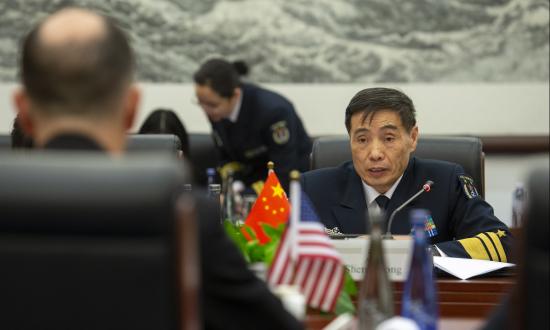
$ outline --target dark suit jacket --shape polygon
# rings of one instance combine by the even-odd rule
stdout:
[[[431,243],[436,245],[449,256],[481,258],[485,256],[494,261],[509,261],[510,241],[510,234],[505,224],[496,218],[490,205],[479,196],[469,198],[459,178],[465,172],[459,165],[447,162],[411,157],[408,166],[389,203],[387,211],[388,216],[421,188],[428,179],[435,182],[430,192],[423,194],[397,214],[393,221],[391,233],[401,235],[410,233],[409,213],[412,208],[424,208],[429,210],[438,234],[431,238]],[[352,162],[347,162],[335,168],[324,168],[305,173],[302,177],[302,187],[313,202],[325,227],[332,229],[336,226],[341,233],[354,234],[364,234],[369,232],[369,228],[366,213],[367,208],[362,181],[354,169]]]
[[[103,148],[98,144],[94,141],[84,136],[75,133],[73,134],[64,134],[55,136],[46,143],[43,148],[50,150],[73,150],[99,152],[104,152]]]
[[[199,218],[201,266],[203,286],[202,291],[202,301],[205,329],[300,329],[304,327],[284,310],[280,301],[270,293],[266,285],[247,269],[247,265],[240,252],[230,240],[217,220],[219,216],[218,209],[203,201],[199,205]]]
[[[312,143],[306,132],[300,119],[296,113],[292,104],[282,96],[273,92],[251,84],[242,84],[242,102],[237,122],[233,123],[226,119],[219,122],[212,122],[214,141],[220,154],[221,163],[226,163],[235,161],[243,164],[244,168],[239,177],[247,186],[259,180],[265,180],[267,176],[267,162],[272,160],[275,164],[275,169],[280,180],[284,187],[288,187],[288,174],[292,170],[306,171],[309,167],[309,156],[312,147]]]
[[[213,205],[213,202],[200,197],[206,194],[197,194],[199,238],[199,254],[201,266],[201,308],[203,316],[204,329],[303,329],[302,325],[284,309],[279,299],[272,295],[265,283],[258,279],[252,272],[248,270],[247,265],[240,252],[229,239],[219,222],[219,206]],[[91,140],[85,137],[71,134],[58,136],[54,138],[46,144],[45,148],[50,149],[102,151],[101,147]]]

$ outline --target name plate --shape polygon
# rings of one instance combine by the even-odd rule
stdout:
[[[404,281],[408,273],[413,243],[409,236],[393,236],[396,238],[392,240],[387,239],[383,240],[383,245],[385,256],[385,262],[388,275],[390,281]],[[369,238],[365,236],[349,239],[335,239],[331,241],[341,256],[345,266],[354,280],[359,281],[363,279],[365,272],[366,263],[368,252]]]

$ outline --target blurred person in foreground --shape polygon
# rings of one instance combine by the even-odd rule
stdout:
[[[495,216],[492,208],[478,193],[473,180],[460,165],[448,162],[410,157],[418,142],[419,131],[416,121],[416,111],[411,99],[400,91],[388,88],[368,88],[357,93],[351,100],[345,111],[345,125],[349,135],[352,160],[333,168],[325,168],[307,172],[302,176],[303,188],[313,202],[325,227],[342,234],[364,234],[370,231],[364,217],[366,209],[379,208],[389,215],[418,191],[429,180],[435,182],[430,192],[421,195],[396,215],[391,228],[391,234],[410,235],[409,211],[413,208],[425,208],[432,214],[425,221],[426,230],[432,247],[432,254],[438,255],[509,262],[512,242],[511,235],[506,225]]]
[[[121,154],[125,146],[127,130],[131,127],[134,121],[141,93],[134,83],[134,57],[126,36],[111,20],[86,10],[75,8],[65,8],[48,17],[31,31],[24,40],[21,61],[21,72],[23,87],[16,91],[14,99],[24,130],[33,138],[37,147],[47,149],[93,150],[113,154]],[[201,267],[201,306],[205,329],[298,329],[303,328],[283,307],[279,300],[271,294],[266,286],[249,271],[243,257],[224,232],[218,221],[219,215],[214,215],[203,207],[199,207],[199,251]]]
[[[550,329],[550,316],[548,312],[550,304],[550,244],[548,238],[550,234],[549,207],[548,201],[550,200],[549,167],[547,163],[530,171],[527,184],[527,201],[524,211],[526,216],[519,233],[519,241],[516,245],[515,251],[518,256],[517,281],[509,294],[504,298],[502,303],[495,309],[482,330],[519,330]]]
[[[309,167],[309,156],[312,147],[312,143],[293,105],[281,95],[253,84],[243,82],[240,77],[249,71],[243,62],[231,63],[223,59],[211,59],[202,64],[194,75],[195,91],[198,103],[203,110],[211,124],[214,142],[220,155],[221,167],[220,173],[223,178],[228,170],[234,171],[236,180],[241,180],[247,187],[251,187],[258,193],[267,175],[267,162],[274,161],[275,170],[284,188],[288,193],[289,175],[291,170],[306,171]]]

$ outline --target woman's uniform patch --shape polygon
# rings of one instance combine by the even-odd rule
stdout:
[[[286,121],[280,121],[270,126],[272,127],[271,128],[272,132],[272,137],[275,143],[278,144],[284,144],[288,142],[290,138],[290,133],[288,127],[287,129]]]

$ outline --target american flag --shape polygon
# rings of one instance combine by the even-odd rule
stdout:
[[[343,285],[344,271],[341,259],[331,242],[318,218],[308,197],[302,192],[298,181],[291,181],[291,213],[289,223],[282,237],[272,265],[269,270],[267,280],[270,285],[289,284],[299,286],[309,306],[326,311],[333,311]]]

